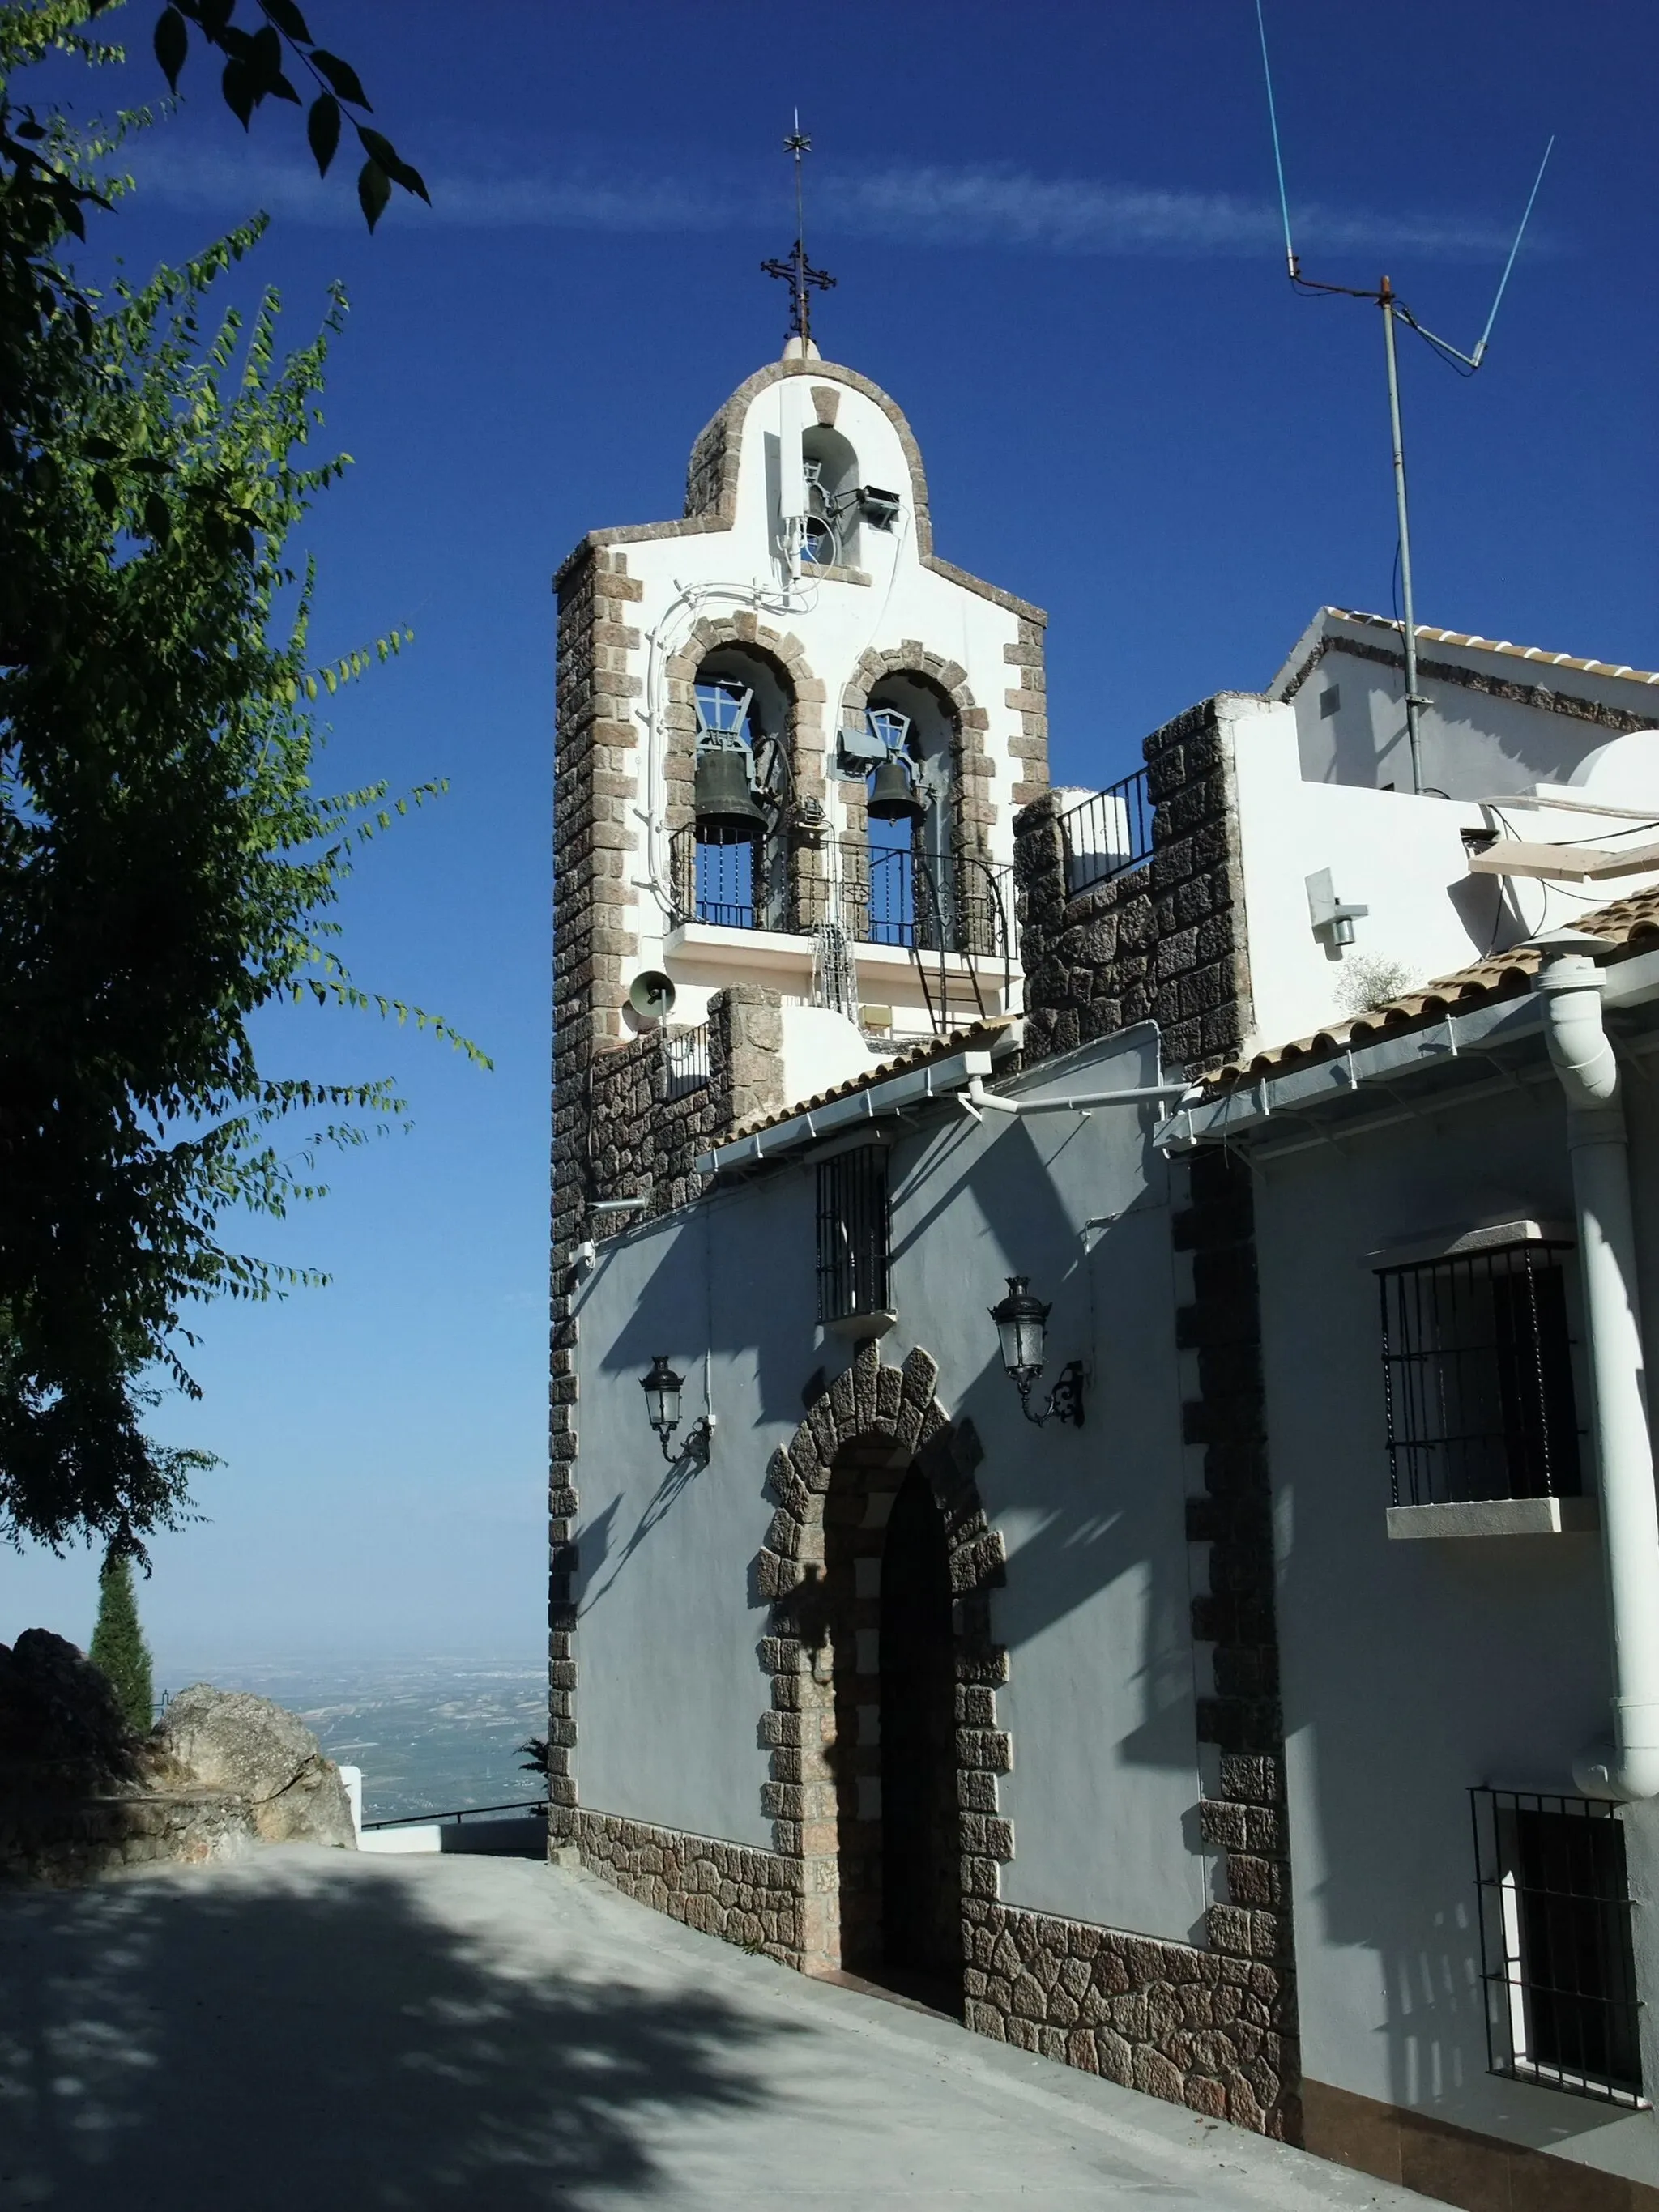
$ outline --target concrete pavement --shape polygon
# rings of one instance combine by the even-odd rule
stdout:
[[[67,2212],[610,2212],[651,2204],[684,2212],[836,2212],[872,2205],[966,2208],[1086,2205],[1097,2212],[1158,2203],[1178,2212],[1320,2212],[1328,2208],[1424,2209],[1426,2200],[966,2033],[951,2023],[844,1988],[811,1983],[665,1920],[586,1876],[520,1861],[439,1856],[372,1856],[285,1845],[236,1865],[140,1874],[84,1891],[0,1893],[0,2205]]]

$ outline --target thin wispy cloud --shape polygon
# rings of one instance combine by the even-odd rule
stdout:
[[[875,173],[841,172],[825,164],[815,175],[811,234],[821,241],[845,236],[941,249],[987,248],[1058,256],[1254,257],[1283,249],[1279,210],[1270,200],[1080,178],[1046,177],[1015,167],[892,167]],[[757,169],[752,177],[592,169],[511,173],[428,166],[434,201],[430,211],[394,196],[391,219],[472,227],[632,234],[754,233],[781,241],[790,222],[773,176]],[[150,199],[222,216],[228,209],[258,205],[293,220],[337,227],[360,222],[349,178],[322,179],[297,161],[178,147],[147,149],[135,169]],[[1294,210],[1298,248],[1407,250],[1437,258],[1489,258],[1506,252],[1511,234],[1493,221],[1309,206]],[[1548,243],[1534,234],[1528,242],[1534,252]]]

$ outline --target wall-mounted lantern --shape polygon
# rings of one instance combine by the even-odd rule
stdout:
[[[1025,1418],[1039,1425],[1053,1419],[1080,1427],[1083,1424],[1084,1367],[1080,1361],[1072,1361],[1061,1370],[1043,1411],[1033,1413],[1030,1402],[1031,1391],[1044,1369],[1046,1352],[1046,1323],[1051,1308],[1030,1292],[1028,1277],[1009,1276],[1007,1295],[988,1311],[997,1328],[1004,1367],[1018,1390]]]
[[[649,1424],[658,1435],[665,1459],[672,1462],[686,1456],[699,1467],[707,1466],[712,1449],[712,1418],[705,1414],[692,1427],[677,1451],[672,1439],[681,1421],[681,1396],[684,1379],[670,1367],[665,1355],[656,1355],[646,1376],[641,1379]]]

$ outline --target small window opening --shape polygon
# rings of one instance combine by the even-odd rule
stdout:
[[[1379,1271],[1387,1431],[1393,1502],[1414,1505],[1498,1498],[1579,1496],[1582,1477],[1564,1262],[1568,1245],[1539,1241],[1481,1250]]]
[[[818,424],[805,430],[802,444],[808,503],[803,560],[818,565],[855,565],[860,511],[857,454],[846,437],[829,425]]]
[[[1491,2070],[1562,2091],[1634,2106],[1643,2101],[1636,1988],[1623,1826],[1613,1804],[1590,1800],[1480,1788],[1473,1792],[1482,1963]]]
[[[824,1322],[888,1310],[889,1304],[890,1224],[885,1148],[878,1146],[860,1146],[821,1162],[817,1167],[817,1245],[819,1321]]]
[[[1319,695],[1319,712],[1322,719],[1329,719],[1336,714],[1340,708],[1341,696],[1340,686],[1334,685],[1324,690]]]

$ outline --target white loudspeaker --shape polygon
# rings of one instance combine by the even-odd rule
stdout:
[[[677,997],[675,986],[668,975],[659,971],[646,970],[636,975],[629,988],[628,1001],[635,1014],[643,1022],[652,1025],[664,1021],[672,1013]]]

